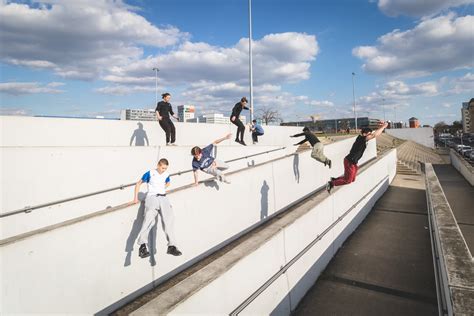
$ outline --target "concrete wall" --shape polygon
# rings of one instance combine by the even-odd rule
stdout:
[[[331,170],[310,158],[308,151],[230,175],[231,185],[216,183],[180,190],[169,195],[175,214],[175,230],[183,257],[167,256],[165,237],[161,229],[157,229],[156,252],[147,260],[139,259],[135,243],[142,222],[143,206],[131,206],[70,225],[58,228],[23,239],[0,245],[2,285],[0,314],[27,313],[92,313],[109,310],[151,288],[155,282],[160,282],[187,267],[213,249],[235,238],[246,230],[317,188],[323,186],[330,176],[337,176],[343,173],[342,161],[353,142],[351,138],[326,146],[325,154],[333,160],[333,166]],[[376,156],[375,141],[370,141],[361,163]],[[345,188],[348,202],[358,198],[352,191],[356,186]],[[19,223],[25,220],[29,213],[15,216]],[[21,184],[13,183],[18,189],[21,193]]]
[[[130,138],[138,127],[136,121],[123,121],[0,116],[1,135],[0,152],[2,178],[0,183],[1,189],[0,201],[2,206],[0,213],[6,213],[28,207],[56,201],[136,182],[143,173],[156,166],[156,162],[161,158],[166,158],[171,162],[169,170],[172,173],[190,169],[191,163],[190,148],[195,145],[204,146],[229,132],[235,132],[235,125],[198,124],[176,123],[179,147],[165,147],[164,133],[156,122],[142,122],[149,141],[149,146],[136,146],[134,141],[130,147]],[[31,213],[1,219],[0,239],[9,237],[124,203],[130,200],[133,194],[133,187],[59,204],[35,210]],[[282,156],[295,150],[291,144],[296,141],[288,136],[297,132],[302,128],[288,127],[268,126],[258,145],[251,145],[250,133],[246,132],[245,136],[249,146],[245,147],[235,143],[233,139],[220,143],[217,150],[217,159],[226,160],[263,152],[288,146],[283,150],[230,163],[230,172],[257,163]],[[186,173],[172,178],[174,188],[194,182],[192,174]],[[202,173],[200,179],[210,178]]]
[[[401,129],[387,129],[384,131],[388,134],[398,138],[412,141],[430,148],[434,148],[434,139],[433,128],[405,128]]]
[[[104,120],[47,118],[12,116],[0,116],[1,136],[0,147],[37,147],[46,146],[50,147],[89,146],[125,146],[129,147],[132,136],[138,128],[137,121]],[[200,124],[174,122],[176,129],[176,143],[180,145],[192,146],[199,145],[205,145],[227,133],[233,133],[233,138],[222,145],[234,145],[236,126],[232,124]],[[301,131],[301,127],[264,126],[265,134],[259,138],[259,145],[270,146],[282,146],[286,144],[290,144],[295,140],[287,137]],[[165,145],[165,134],[157,122],[143,121],[143,129],[146,133],[150,146],[156,146]],[[247,128],[243,138],[247,144],[252,144],[251,134]],[[135,145],[135,139],[131,145]]]
[[[428,207],[428,216],[430,227],[430,233],[433,252],[433,258],[438,296],[438,307],[440,314],[457,315],[474,315],[474,259],[468,247],[465,239],[462,233],[437,177],[434,168],[428,162],[425,166],[425,179]]]
[[[146,171],[155,167],[159,158],[167,158],[170,162],[169,169],[170,173],[191,169],[190,147],[186,146],[173,147],[161,146],[151,147],[41,147],[37,148],[27,147],[8,147],[2,149],[2,213],[85,194],[136,182]],[[131,201],[133,197],[133,186],[123,189],[62,203],[34,210],[28,214],[21,214],[0,219],[1,226],[0,239],[5,238],[74,218]],[[275,146],[217,146],[217,155],[219,159],[226,160],[280,148]],[[231,172],[248,166],[284,155],[295,148],[288,148],[266,154],[229,163]],[[191,172],[171,177],[173,188],[189,184],[195,181]],[[208,175],[200,172],[200,179],[208,179]],[[142,185],[142,190],[146,190],[146,185]]]
[[[394,149],[368,169],[359,174],[355,185],[341,187],[325,198],[320,203],[289,226],[283,228],[263,245],[243,258],[217,279],[175,307],[170,314],[177,315],[190,314],[197,312],[204,314],[229,314],[284,267],[318,236],[323,237],[282,274],[252,302],[241,311],[244,315],[289,315],[317,278],[345,240],[357,227],[388,187],[396,172],[396,153]],[[354,208],[326,234],[322,233],[355,204]],[[137,315],[144,314],[137,311]]]
[[[472,186],[474,186],[474,167],[472,166],[455,151],[456,150],[450,149],[450,155],[451,163],[463,176],[471,185]]]

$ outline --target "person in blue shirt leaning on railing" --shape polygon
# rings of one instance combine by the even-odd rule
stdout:
[[[260,136],[264,135],[264,131],[261,125],[257,123],[258,122],[254,119],[250,127],[250,130],[252,134],[253,145],[254,144],[258,143],[258,136]]]
[[[216,140],[209,145],[201,149],[200,147],[196,146],[191,149],[191,155],[193,156],[192,165],[193,172],[194,176],[194,185],[198,185],[198,170],[202,170],[204,172],[212,175],[216,177],[219,181],[230,184],[230,181],[223,175],[222,171],[228,169],[229,167],[224,161],[218,160],[214,157],[212,153],[214,146],[223,141],[230,138],[232,134],[230,133],[225,136]]]
[[[170,176],[167,171],[169,163],[165,158],[159,160],[156,168],[145,173],[135,186],[133,204],[139,203],[138,194],[141,184],[145,182],[148,184],[148,190],[145,201],[145,208],[144,219],[137,242],[140,246],[139,251],[139,256],[144,259],[150,255],[146,245],[148,242],[150,229],[155,225],[158,214],[160,214],[162,221],[162,225],[168,241],[168,246],[167,253],[179,257],[182,253],[177,249],[173,226],[174,222],[174,216],[171,204],[166,194],[166,189],[170,184]]]

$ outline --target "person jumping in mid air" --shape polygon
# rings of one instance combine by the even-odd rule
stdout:
[[[311,157],[316,160],[323,163],[325,167],[327,165],[331,168],[332,163],[330,159],[327,158],[324,154],[324,147],[320,140],[316,137],[314,133],[312,133],[308,127],[304,127],[303,129],[303,133],[296,134],[289,137],[297,137],[304,136],[305,138],[301,141],[293,145],[296,145],[294,146],[301,145],[307,141],[312,145],[313,149],[311,153]]]
[[[138,255],[142,258],[147,258],[150,254],[146,246],[151,228],[155,225],[156,221],[157,215],[160,214],[163,226],[168,242],[168,246],[167,253],[177,257],[182,254],[177,248],[173,230],[174,214],[169,200],[166,195],[166,189],[170,184],[170,177],[167,169],[169,164],[167,159],[160,159],[156,169],[146,172],[139,181],[135,185],[133,204],[139,203],[138,194],[141,184],[144,182],[148,184],[148,192],[145,201],[145,209],[144,218],[139,237],[137,242],[140,246]]]
[[[358,168],[358,160],[362,157],[365,150],[367,142],[372,139],[380,135],[383,131],[388,125],[388,123],[382,121],[382,126],[373,132],[371,128],[365,127],[361,129],[361,135],[357,136],[357,137],[351,149],[349,154],[344,158],[344,176],[336,178],[332,178],[327,182],[326,189],[330,193],[334,186],[338,186],[345,185],[351,183],[355,181]]]
[[[172,96],[168,93],[162,94],[163,101],[158,102],[157,106],[155,110],[157,119],[161,127],[165,131],[166,139],[166,145],[175,146],[175,136],[176,132],[175,127],[173,123],[170,118],[170,116],[174,117],[179,122],[179,118],[175,114],[172,109],[172,107],[169,101]]]
[[[248,109],[250,108],[246,107],[247,101],[246,97],[242,97],[240,102],[236,103],[233,108],[232,111],[230,119],[233,124],[237,126],[237,130],[235,142],[239,143],[245,146],[247,146],[246,145],[243,139],[244,135],[245,128],[244,124],[240,121],[240,114],[243,109],[249,110]]]
[[[229,167],[226,163],[220,160],[215,159],[212,155],[212,153],[214,146],[223,141],[230,138],[232,134],[230,133],[225,136],[221,138],[216,140],[211,144],[201,149],[200,147],[196,146],[191,149],[191,155],[193,156],[192,165],[193,172],[194,176],[194,185],[198,185],[198,171],[199,169],[206,173],[210,174],[214,176],[220,181],[229,184],[230,182],[222,173],[222,171],[228,169]]]

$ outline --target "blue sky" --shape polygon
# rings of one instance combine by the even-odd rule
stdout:
[[[194,104],[199,114],[214,112],[228,113],[241,96],[249,96],[248,79],[248,0],[145,0],[123,1],[91,0],[10,1],[0,0],[0,72],[0,88],[1,114],[13,115],[118,116],[122,108],[155,108],[155,75],[152,68],[158,66],[158,93],[171,92],[173,105]],[[351,117],[353,104],[352,85],[352,71],[354,75],[357,115],[383,118],[392,119],[406,120],[412,116],[418,117],[422,124],[434,124],[439,121],[451,122],[460,118],[460,105],[474,96],[474,0],[437,0],[423,1],[401,0],[252,0],[253,24],[254,104],[257,117],[261,108],[270,107],[278,110],[285,121],[309,119],[310,115],[318,115],[322,118]]]

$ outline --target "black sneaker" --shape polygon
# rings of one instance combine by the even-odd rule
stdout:
[[[329,194],[330,194],[332,189],[333,189],[334,185],[333,185],[332,181],[328,181],[326,185],[326,189]]]
[[[140,244],[139,253],[139,257],[144,258],[149,257],[150,255],[150,254],[147,249],[146,244],[142,244],[141,246]]]
[[[240,145],[240,140],[236,139],[235,138],[235,142],[239,143]]]
[[[248,146],[246,144],[243,140],[238,142],[244,146]]]
[[[327,162],[327,164],[331,170],[332,165],[332,161],[328,159]]]
[[[183,254],[174,246],[169,246],[167,250],[167,254],[170,254],[174,256],[180,256]]]

